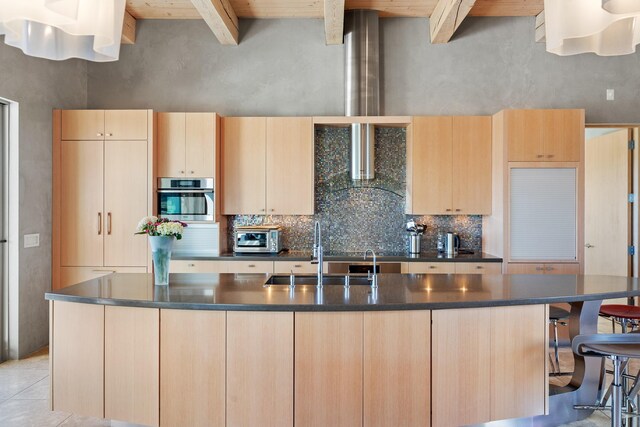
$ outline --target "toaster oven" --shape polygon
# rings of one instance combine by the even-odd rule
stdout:
[[[234,235],[234,252],[239,253],[278,253],[283,249],[281,246],[281,228],[278,226],[241,226],[236,228]]]

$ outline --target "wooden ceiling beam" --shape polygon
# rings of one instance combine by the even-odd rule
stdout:
[[[222,45],[238,45],[239,38],[238,19],[233,9],[228,0],[190,0],[193,4],[219,41]]]
[[[535,42],[546,42],[546,35],[545,18],[544,9],[541,13],[536,16],[535,25]]]
[[[125,10],[121,39],[121,44],[135,44],[136,34],[136,20],[129,12]]]
[[[324,0],[324,21],[326,44],[329,45],[338,45],[343,43],[344,27],[344,18],[345,0]]]
[[[468,14],[475,3],[476,0],[439,0],[430,18],[430,29],[431,43],[447,43],[451,38],[459,26]]]

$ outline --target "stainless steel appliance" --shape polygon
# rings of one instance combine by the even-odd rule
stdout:
[[[415,255],[421,253],[421,238],[424,233],[426,229],[426,225],[420,224],[416,224],[413,219],[407,222],[406,229],[410,234],[409,241],[409,254]]]
[[[220,255],[220,227],[219,223],[207,223],[200,222],[196,223],[188,223],[188,225],[184,230],[182,239],[175,240],[172,251],[172,257],[192,257],[215,256]]]
[[[330,261],[328,264],[328,274],[364,274],[373,273],[374,267],[372,262],[351,262],[347,261],[343,262]],[[401,273],[401,262],[377,262],[376,269],[376,273]]]
[[[453,255],[458,253],[460,245],[460,240],[457,234],[452,232],[448,232],[445,237],[445,253],[448,255]]]
[[[263,225],[265,226],[245,226],[237,227],[234,234],[234,252],[239,253],[278,253],[283,249],[281,245],[281,228],[278,226]]]
[[[183,221],[202,221],[213,222],[215,205],[214,200],[214,182],[213,178],[194,178],[190,179],[176,178],[158,178],[158,215],[165,218]]]

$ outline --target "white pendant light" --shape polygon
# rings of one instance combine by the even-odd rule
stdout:
[[[637,45],[640,41],[640,21],[637,14],[630,13],[622,14],[612,14],[603,9],[603,0],[544,0],[547,51],[560,55],[571,55],[590,52],[603,56],[623,55],[634,53]]]
[[[125,6],[125,0],[0,0],[0,35],[4,34],[5,44],[19,48],[27,55],[56,60],[63,60],[75,57],[97,62],[114,61],[118,59]]]
[[[640,14],[640,0],[602,0],[602,8],[608,12],[616,14],[630,14],[628,13]]]

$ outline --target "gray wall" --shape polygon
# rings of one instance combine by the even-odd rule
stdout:
[[[325,46],[322,20],[303,20],[241,20],[241,44],[236,47],[219,45],[205,23],[198,21],[143,21],[138,23],[138,37],[135,45],[122,47],[120,62],[104,64],[91,63],[88,67],[88,105],[92,107],[117,108],[121,107],[152,108],[161,111],[216,111],[226,115],[343,115],[343,46]],[[562,58],[546,52],[544,44],[534,43],[534,18],[470,18],[465,20],[453,41],[444,45],[431,45],[428,40],[428,19],[381,19],[382,90],[383,112],[387,115],[452,114],[492,114],[504,108],[573,107],[587,108],[587,122],[638,122],[637,101],[640,95],[640,55],[604,58],[589,54]],[[616,101],[605,101],[606,88],[616,89]]]
[[[57,62],[27,57],[19,50],[0,42],[0,97],[19,103],[19,241],[13,241],[9,244],[19,245],[18,269],[19,279],[17,292],[18,312],[11,315],[19,321],[18,336],[10,336],[10,358],[21,357],[40,348],[48,343],[48,307],[43,294],[51,288],[51,203],[52,145],[52,108],[84,108],[86,104],[86,62],[76,60]],[[23,249],[22,235],[29,233],[40,233],[40,247]]]

